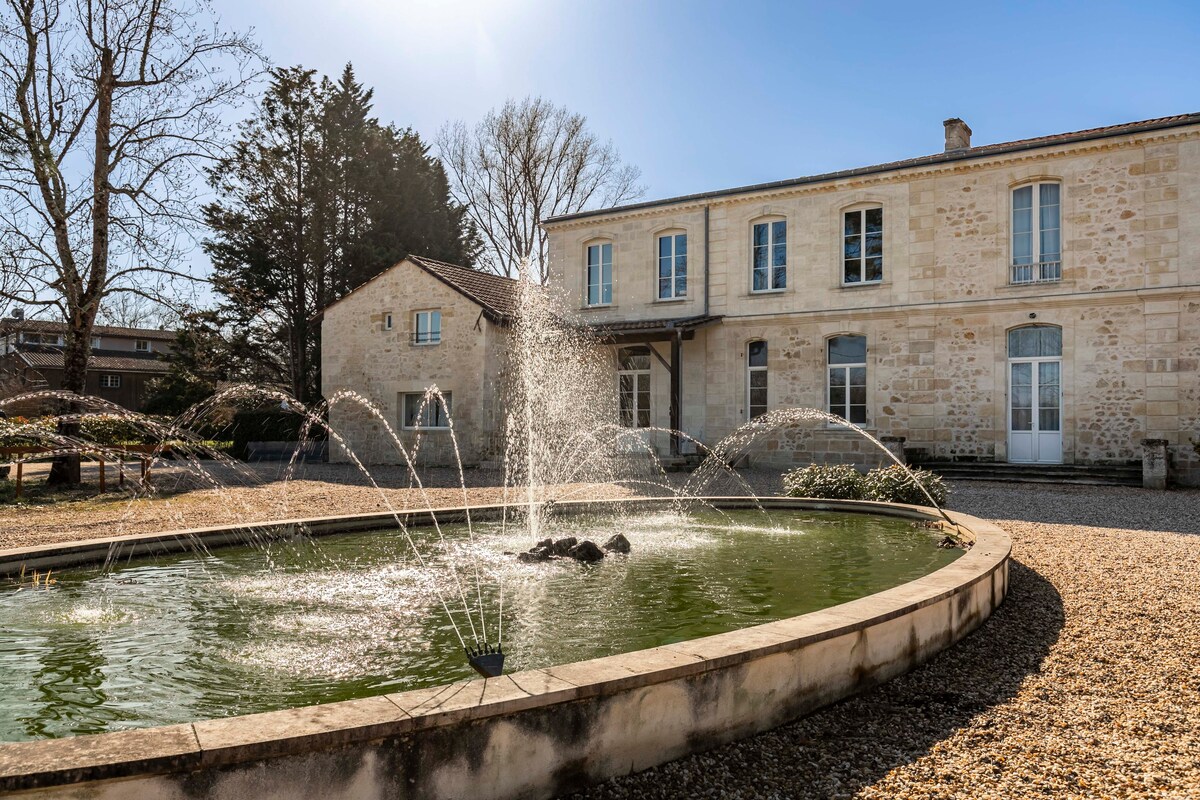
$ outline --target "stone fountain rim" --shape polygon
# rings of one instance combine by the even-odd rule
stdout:
[[[214,768],[398,737],[407,737],[445,726],[495,718],[548,706],[619,694],[735,666],[873,627],[964,593],[1005,567],[1011,552],[1011,538],[997,525],[966,514],[947,512],[974,540],[970,549],[949,565],[907,583],[850,602],[795,617],[664,646],[485,679],[476,678],[433,687],[338,702],[196,722],[58,739],[0,743],[0,792],[19,791],[91,781],[141,777]],[[279,536],[293,535],[300,526],[315,536],[369,529],[394,519],[392,512],[299,519],[114,537],[0,551],[0,576],[26,568],[61,568],[103,561],[116,553],[120,557],[182,550],[199,537],[209,547],[244,543],[246,529]],[[900,504],[774,497],[756,501],[767,508],[868,513],[917,520],[941,520],[934,509]],[[451,522],[468,514],[496,514],[502,504],[399,511],[401,517]],[[662,504],[675,498],[630,498],[613,501],[576,501],[557,504],[581,513],[622,504]],[[756,508],[755,499],[743,497],[695,498],[722,508]]]

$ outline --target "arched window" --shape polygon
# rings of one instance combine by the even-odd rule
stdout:
[[[1062,331],[1060,327],[1048,325],[1034,325],[1011,329],[1008,334],[1008,357],[1012,359],[1033,358],[1060,358],[1062,354]]]
[[[1040,182],[1015,188],[1012,193],[1012,266],[1010,279],[1013,284],[1052,282],[1061,280],[1061,223],[1060,184],[1056,182]]]
[[[640,428],[649,427],[651,423],[650,404],[650,350],[645,346],[621,348],[618,352],[618,391],[620,422],[623,426]]]
[[[754,223],[752,227],[752,291],[756,292],[786,289],[787,281],[787,220],[769,220]]]
[[[747,377],[746,383],[747,391],[746,405],[747,419],[751,420],[766,413],[768,409],[768,346],[766,341],[758,340],[747,343],[746,361]]]
[[[586,297],[588,306],[608,305],[612,303],[612,277],[613,255],[611,242],[598,242],[587,246],[586,251]]]
[[[836,414],[857,425],[862,425],[867,422],[866,353],[866,337],[858,335],[843,335],[830,338],[827,343],[827,370],[828,374],[827,407],[830,413]]]
[[[877,283],[883,281],[883,210],[882,205],[845,211],[843,215],[843,284]]]

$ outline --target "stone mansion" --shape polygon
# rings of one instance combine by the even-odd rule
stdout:
[[[1200,113],[990,145],[971,146],[971,129],[959,118],[945,121],[945,151],[908,160],[546,219],[552,281],[613,350],[614,389],[625,425],[675,428],[710,444],[771,408],[802,406],[829,410],[874,433],[899,440],[912,458],[1042,464],[1105,464],[1141,461],[1145,439],[1165,443],[1175,482],[1200,485],[1200,459],[1192,445],[1200,431]],[[451,389],[459,436],[479,442],[471,456],[483,459],[496,417],[486,375],[495,373],[511,282],[496,277],[468,278],[489,288],[461,287],[410,260],[395,268],[433,277],[428,294],[421,280],[382,276],[326,311],[324,342],[325,393],[349,387],[371,395],[405,427],[422,426],[404,407],[406,397],[430,381]],[[781,431],[761,443],[751,458],[779,466],[819,459],[854,461],[863,440],[851,431]],[[439,348],[416,349],[439,309]],[[384,314],[402,322],[403,334],[389,341]],[[652,441],[666,454],[683,444],[660,437]]]

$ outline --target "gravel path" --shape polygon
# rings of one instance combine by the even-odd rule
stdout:
[[[999,522],[1014,538],[1009,599],[980,630],[923,667],[863,695],[757,737],[592,788],[577,798],[1023,798],[1200,798],[1200,535],[1200,491],[1151,493],[1136,489],[955,483],[951,506]],[[314,464],[285,489],[272,465],[224,478],[235,489],[187,491],[152,501],[83,501],[52,506],[0,507],[0,548],[87,537],[303,515],[379,510],[386,506],[380,493],[343,468]],[[424,505],[427,498],[409,489],[403,472],[373,469],[388,501],[398,508]],[[464,496],[453,473],[433,473],[427,499],[434,505],[459,504]],[[469,502],[499,500],[493,473],[467,473]],[[761,495],[779,490],[778,475],[748,473],[746,477]],[[583,496],[620,495],[615,487],[580,487]],[[162,475],[160,486],[170,493],[172,476]]]

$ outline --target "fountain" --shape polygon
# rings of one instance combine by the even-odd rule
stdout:
[[[0,747],[0,791],[119,777],[146,783],[145,770],[132,761],[120,767],[67,768],[55,738],[157,726],[189,726],[196,753],[219,752],[220,725],[311,708],[347,709],[346,730],[292,715],[262,748],[248,745],[213,762],[240,765],[267,759],[257,778],[278,794],[336,794],[334,770],[313,785],[298,783],[271,759],[349,747],[371,759],[392,758],[381,744],[403,735],[407,779],[380,795],[460,797],[466,786],[491,785],[497,797],[546,794],[682,754],[717,738],[760,730],[894,674],[940,650],[981,623],[1006,591],[1007,538],[992,526],[936,508],[926,512],[877,504],[756,497],[731,464],[760,437],[783,426],[836,424],[854,429],[893,458],[873,436],[816,409],[779,409],[742,426],[711,448],[696,442],[707,458],[681,487],[672,483],[642,432],[618,425],[605,352],[545,291],[524,280],[509,349],[506,432],[499,504],[471,505],[452,416],[447,414],[462,506],[437,510],[419,464],[423,432],[405,438],[368,397],[341,391],[311,409],[274,390],[233,386],[166,425],[97,400],[46,392],[17,399],[69,399],[83,408],[70,419],[116,415],[155,442],[153,467],[212,491],[234,517],[233,524],[169,535],[140,535],[0,556],[0,741],[26,740]],[[318,431],[338,448],[383,509],[377,513],[263,523],[230,484],[257,481],[257,473],[205,445],[192,429],[230,402],[282,404],[303,418],[301,441],[283,471],[285,482],[302,479],[304,438]],[[421,507],[400,506],[347,436],[326,421],[329,408],[350,403],[380,428]],[[617,532],[633,541],[633,553],[586,562],[523,563],[513,555],[553,533],[602,542]],[[438,737],[443,727],[480,752],[522,742],[508,757],[516,771],[464,761]],[[31,425],[11,431],[61,451],[118,455],[112,448]],[[978,545],[969,552],[940,550],[936,534],[913,525],[930,519],[945,520]],[[3,581],[26,565],[54,569],[55,582]],[[739,489],[740,497],[707,497],[708,486],[722,476]],[[531,747],[546,765],[524,773],[518,766]],[[621,487],[633,496],[595,498],[596,486]],[[127,515],[135,514],[134,498],[157,489],[130,485]],[[422,402],[445,404],[435,385]],[[647,727],[643,712],[673,723]]]

